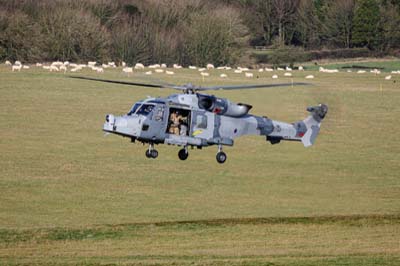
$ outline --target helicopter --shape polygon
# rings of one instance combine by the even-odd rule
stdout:
[[[299,141],[306,147],[313,145],[320,130],[320,125],[328,111],[328,106],[324,104],[308,107],[309,116],[304,119],[293,123],[289,123],[273,120],[265,116],[258,116],[248,113],[253,107],[248,104],[231,102],[230,100],[203,93],[203,91],[249,89],[280,87],[289,86],[310,85],[306,83],[290,83],[222,86],[200,87],[190,83],[184,85],[162,84],[152,84],[113,80],[76,76],[70,76],[73,78],[117,84],[155,88],[169,88],[182,91],[181,93],[170,95],[164,98],[148,98],[135,103],[126,115],[118,116],[111,114],[106,115],[103,127],[104,132],[130,138],[133,143],[137,141],[150,145],[145,153],[146,157],[154,159],[158,157],[158,152],[154,146],[158,144],[164,144],[182,146],[178,153],[179,160],[186,160],[189,155],[188,147],[193,147],[201,148],[215,145],[218,147],[216,155],[217,162],[221,164],[227,160],[227,155],[223,151],[223,146],[233,146],[236,138],[246,135],[263,135],[270,144],[277,144],[283,141]]]

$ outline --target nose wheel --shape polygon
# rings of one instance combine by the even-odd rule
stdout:
[[[181,161],[182,160],[186,160],[188,158],[189,154],[187,149],[186,147],[184,148],[180,150],[179,149],[178,156]]]
[[[149,148],[150,149],[146,150],[145,154],[147,158],[152,158],[154,159],[158,157],[158,151],[154,149],[154,144],[150,144]]]
[[[216,158],[217,162],[221,164],[225,162],[227,158],[227,156],[222,150],[222,145],[219,145],[218,147],[218,151],[216,155]]]

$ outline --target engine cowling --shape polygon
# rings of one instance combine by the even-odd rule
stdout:
[[[234,117],[240,117],[246,115],[252,107],[251,105],[240,103],[234,103],[228,100],[223,98],[219,98],[212,95],[207,95],[197,94],[199,108],[212,112],[216,114],[229,116]]]

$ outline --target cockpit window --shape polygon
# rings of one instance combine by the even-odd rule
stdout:
[[[140,108],[136,113],[137,114],[143,115],[147,115],[153,110],[154,106],[155,105],[143,104]]]
[[[128,113],[127,115],[129,116],[135,113],[137,109],[141,106],[141,103],[138,103],[134,104],[134,105]]]

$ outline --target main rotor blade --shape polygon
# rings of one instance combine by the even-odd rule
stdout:
[[[86,80],[97,81],[101,82],[118,84],[134,86],[139,86],[157,88],[175,88],[173,87],[156,84],[152,84],[133,82],[124,81],[112,80],[102,79],[86,77],[78,76],[70,76],[70,78],[81,79]]]
[[[312,85],[309,83],[296,82],[294,83],[290,83],[270,84],[264,84],[244,85],[234,85],[222,86],[202,87],[196,89],[198,90],[221,90],[219,89],[226,90],[246,89],[266,88],[279,87],[297,86],[306,85]]]

